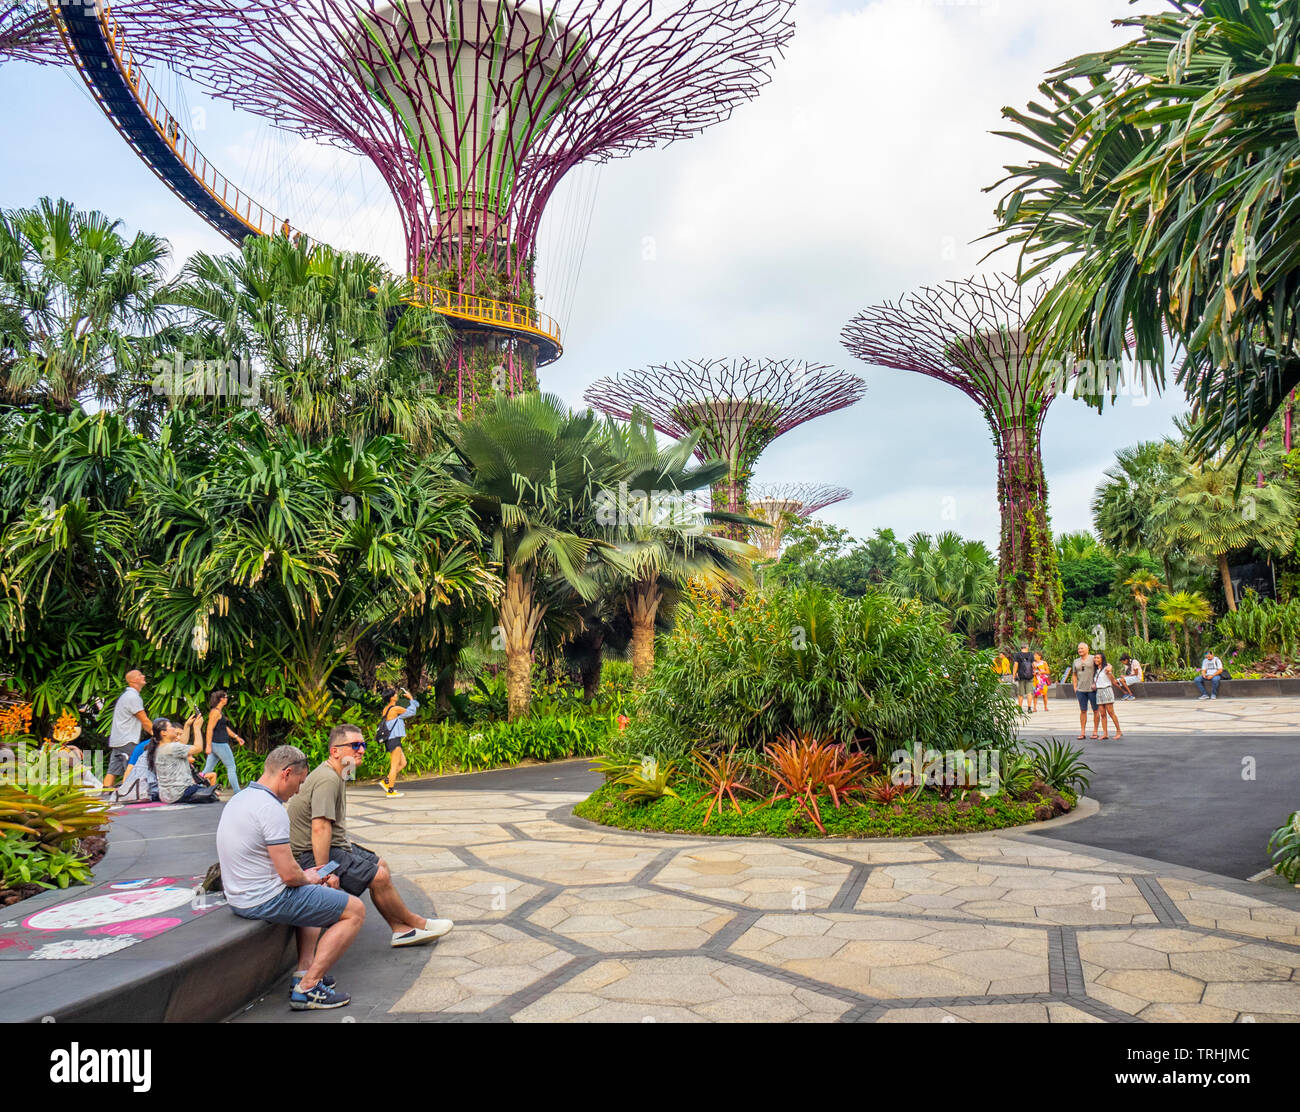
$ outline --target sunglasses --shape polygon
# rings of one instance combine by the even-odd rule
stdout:
[[[334,748],[350,748],[355,752],[363,752],[366,748],[366,744],[363,740],[362,742],[344,743],[331,747]]]

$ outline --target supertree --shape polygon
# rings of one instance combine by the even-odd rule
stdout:
[[[1059,620],[1061,589],[1047,509],[1047,489],[1041,457],[1041,433],[1047,410],[1060,384],[1042,369],[1031,353],[1024,325],[1046,283],[1029,292],[1008,276],[979,277],[922,288],[898,300],[871,307],[852,320],[841,333],[845,347],[864,362],[922,374],[956,387],[978,404],[992,431],[997,457],[1001,531],[999,553],[1000,568],[995,628],[999,644],[1042,634]]]
[[[541,215],[562,177],[581,162],[601,162],[696,135],[757,94],[793,31],[790,0],[675,0],[664,7],[613,0],[119,0],[110,16],[114,49],[128,42],[133,63],[166,65],[210,93],[293,133],[361,155],[375,165],[396,200],[405,235],[407,268],[457,331],[456,386],[458,403],[467,406],[492,389],[532,388],[538,363],[559,357],[558,329],[535,328],[534,252]],[[68,8],[53,0],[42,32],[33,27],[33,3],[0,3],[0,33],[8,26],[17,58],[67,62],[73,46],[68,30],[89,0]]]
[[[629,419],[636,411],[649,417],[659,432],[677,439],[699,430],[701,434],[695,453],[701,460],[722,459],[729,464],[728,478],[713,489],[713,508],[733,513],[743,513],[748,505],[748,488],[757,459],[774,439],[811,419],[856,403],[865,392],[865,385],[859,378],[827,366],[792,360],[748,359],[688,360],[632,370],[599,380],[583,393],[587,404],[609,415]]]
[[[780,554],[781,545],[790,517],[807,519],[822,509],[851,497],[852,492],[846,488],[824,484],[791,482],[775,484],[760,484],[755,487],[749,506],[749,515],[767,523],[769,528],[762,530],[755,529],[752,541],[766,559],[778,559]]]

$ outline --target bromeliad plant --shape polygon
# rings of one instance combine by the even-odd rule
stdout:
[[[724,805],[724,796],[730,800],[736,814],[741,814],[741,808],[736,796],[736,792],[758,797],[758,792],[744,782],[749,769],[743,757],[737,755],[737,748],[733,745],[730,750],[715,757],[703,752],[692,753],[692,758],[700,773],[710,798],[703,825],[707,826],[715,807],[721,812]]]
[[[106,805],[87,796],[80,786],[64,782],[54,782],[45,785],[30,784],[25,788],[10,784],[0,784],[0,831],[15,833],[53,849],[66,849],[72,847],[83,838],[102,833],[110,822]]]
[[[784,799],[794,800],[797,814],[802,813],[825,835],[826,829],[822,820],[818,800],[819,795],[827,794],[837,809],[848,795],[863,791],[863,782],[875,766],[866,755],[861,753],[848,753],[843,745],[826,743],[806,733],[779,744],[766,747],[764,752],[769,762],[762,770],[774,783],[774,791],[768,806]]]

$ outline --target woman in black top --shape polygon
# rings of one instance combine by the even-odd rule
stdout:
[[[218,690],[212,693],[207,721],[205,774],[213,772],[219,758],[224,766],[231,789],[236,793],[241,790],[230,741],[234,739],[241,747],[245,745],[245,740],[234,732],[223,711],[229,699],[226,690]]]

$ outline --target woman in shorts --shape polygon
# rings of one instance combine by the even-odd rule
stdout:
[[[1115,698],[1114,677],[1111,665],[1106,660],[1104,653],[1094,654],[1094,662],[1096,666],[1096,686],[1097,712],[1101,728],[1100,740],[1108,740],[1109,723],[1113,722],[1115,729],[1114,737],[1118,739],[1123,736],[1114,707]]]

